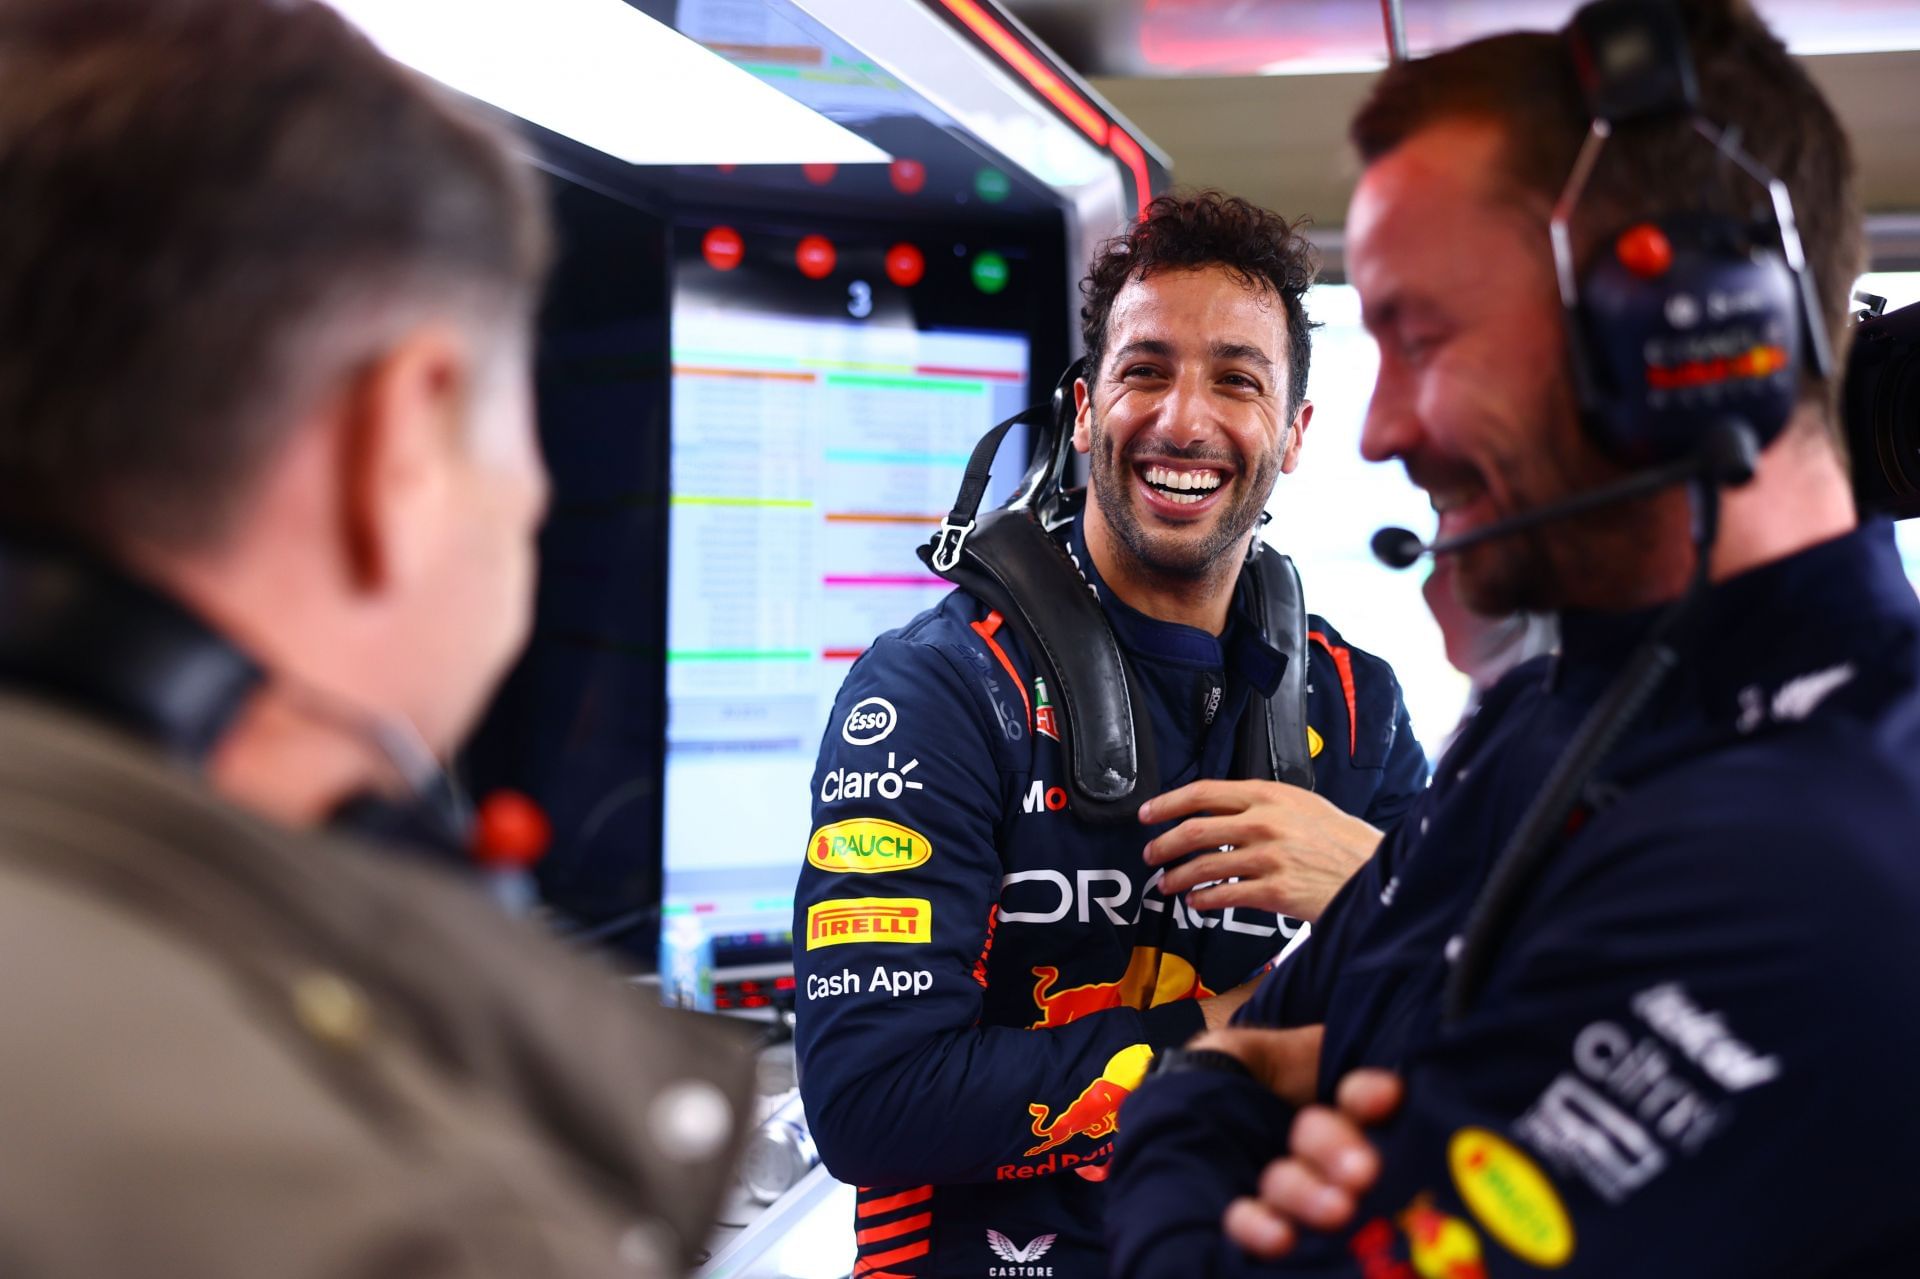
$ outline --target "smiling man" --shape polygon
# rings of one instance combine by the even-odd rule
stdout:
[[[1149,1080],[1129,1102],[1111,1184],[1115,1276],[1274,1275],[1479,1279],[1525,1276],[1909,1276],[1920,1241],[1920,1109],[1910,1101],[1920,1027],[1920,611],[1886,525],[1856,520],[1835,401],[1862,238],[1847,141],[1817,85],[1742,0],[1609,1],[1582,9],[1571,32],[1500,35],[1384,71],[1352,127],[1364,169],[1348,214],[1346,260],[1382,357],[1361,447],[1373,461],[1397,460],[1434,497],[1443,536],[1459,537],[1529,512],[1562,516],[1458,551],[1455,590],[1479,611],[1558,610],[1561,651],[1518,667],[1493,687],[1399,827],[1240,1011],[1242,1025],[1201,1039],[1204,1067]],[[1569,515],[1563,505],[1644,465],[1628,454],[1670,409],[1699,438],[1738,414],[1762,444],[1749,482],[1719,497],[1718,532],[1702,556],[1688,493],[1677,487]],[[1697,87],[1705,128],[1681,109],[1593,125],[1619,98],[1580,85],[1625,70],[1663,87],[1660,62]],[[1628,305],[1595,300],[1620,280],[1620,294],[1690,336],[1705,312],[1758,316],[1758,341],[1726,323],[1700,340],[1641,337]],[[1765,213],[1764,186],[1708,139],[1718,125],[1789,191],[1799,242]],[[1642,363],[1581,403],[1574,374],[1605,341]],[[1587,300],[1568,314],[1548,225],[1557,205]],[[1560,194],[1594,139],[1607,139],[1578,202]],[[1657,393],[1687,366],[1711,394],[1669,401]],[[1765,350],[1800,350],[1798,361],[1712,360],[1716,349]],[[1819,334],[1837,355],[1828,370],[1806,355]],[[1810,281],[1787,268],[1802,247]]]
[[[1075,443],[1089,459],[1091,498],[1063,538],[1145,694],[1163,790],[1132,820],[1099,824],[1074,809],[1055,709],[1029,655],[992,610],[963,590],[877,642],[849,673],[825,735],[815,780],[815,825],[796,898],[800,1074],[811,1126],[830,1171],[859,1187],[860,1274],[1104,1276],[1098,1228],[1116,1112],[1155,1052],[1227,1019],[1256,977],[1368,854],[1426,782],[1426,767],[1389,668],[1313,617],[1307,650],[1313,791],[1234,774],[1236,736],[1278,681],[1281,661],[1250,611],[1242,570],[1277,479],[1297,468],[1308,423],[1310,249],[1282,218],[1212,193],[1159,199],[1129,232],[1101,249],[1084,286],[1087,376],[1076,383]]]

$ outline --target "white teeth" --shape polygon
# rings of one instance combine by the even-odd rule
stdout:
[[[1189,492],[1195,492],[1203,495],[1218,488],[1221,483],[1220,473],[1212,471],[1177,471],[1171,468],[1150,465],[1144,472],[1146,480],[1157,487],[1175,492],[1163,494],[1172,497]]]

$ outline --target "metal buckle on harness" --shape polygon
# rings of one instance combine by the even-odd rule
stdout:
[[[938,571],[950,571],[958,565],[962,549],[966,539],[975,527],[976,521],[970,520],[963,526],[955,525],[946,517],[933,538],[932,565]]]

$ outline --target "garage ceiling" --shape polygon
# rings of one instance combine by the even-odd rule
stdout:
[[[1007,0],[1009,8],[1172,158],[1178,183],[1222,187],[1289,214],[1306,214],[1325,232],[1342,224],[1355,173],[1343,132],[1386,52],[1380,0]],[[1913,88],[1920,72],[1920,6],[1909,0],[1762,0],[1759,9],[1807,62],[1855,141],[1867,211],[1884,215],[1920,214],[1920,148],[1913,145],[1920,114]],[[1562,0],[1404,0],[1409,42],[1415,54],[1506,28],[1557,28],[1575,6]],[[1881,217],[1882,240],[1913,232],[1915,220]]]

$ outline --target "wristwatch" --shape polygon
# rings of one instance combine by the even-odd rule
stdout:
[[[1253,1074],[1237,1056],[1219,1050],[1173,1047],[1162,1050],[1156,1054],[1148,1072],[1149,1078],[1193,1071],[1202,1071],[1240,1076],[1251,1079]]]

